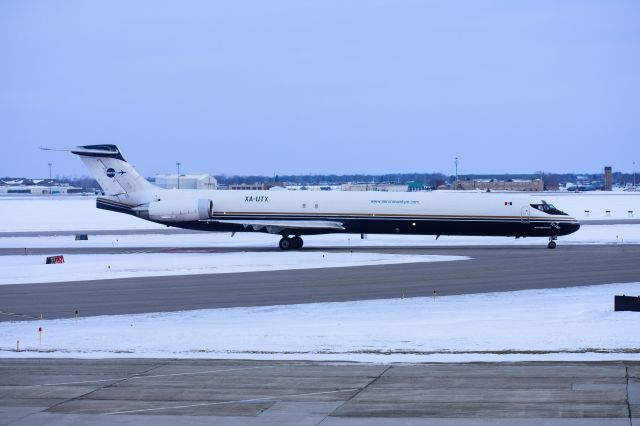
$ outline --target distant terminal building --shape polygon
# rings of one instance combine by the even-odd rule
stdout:
[[[250,184],[243,183],[239,184],[229,184],[228,187],[229,190],[265,190],[264,183],[260,183]]]
[[[86,189],[72,186],[66,183],[61,183],[54,180],[42,179],[30,179],[20,178],[12,179],[4,179],[0,180],[0,194],[11,194],[42,195],[75,194],[80,194],[85,193]]]
[[[561,190],[561,186],[559,182],[554,179],[550,179],[552,180],[545,181],[544,184],[545,191],[554,191],[556,192]]]
[[[291,190],[314,191],[324,191],[341,190],[341,186],[332,184],[303,184],[301,185],[287,185],[285,189]]]
[[[155,178],[155,184],[161,188],[170,189],[176,188],[185,189],[204,189],[217,190],[217,179],[209,174],[179,174],[158,174]]]
[[[422,183],[410,182],[407,184],[383,183],[346,183],[341,185],[341,191],[370,191],[393,192],[421,191],[427,189]]]
[[[375,184],[371,183],[345,183],[341,185],[341,190],[344,191],[373,191],[375,186]]]
[[[408,182],[407,186],[407,190],[410,192],[415,192],[424,191],[428,189],[423,183],[411,181],[412,182]]]
[[[249,184],[244,183],[238,184],[229,184],[228,187],[229,190],[269,190],[275,187],[281,188],[285,188],[285,184],[282,182],[267,182],[263,183],[259,183]]]
[[[453,184],[453,189],[458,190],[486,190],[509,191],[533,191],[537,192],[544,191],[544,183],[542,179],[526,180],[517,180],[513,179],[505,180],[487,179],[489,180],[479,180],[456,180]]]

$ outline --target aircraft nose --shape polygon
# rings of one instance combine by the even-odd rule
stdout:
[[[579,221],[575,219],[572,220],[574,221],[569,222],[568,225],[568,229],[569,233],[573,233],[579,230],[581,225]]]

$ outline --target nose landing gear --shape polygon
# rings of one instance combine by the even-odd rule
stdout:
[[[550,236],[549,238],[549,242],[547,248],[550,249],[555,249],[557,245],[555,241],[556,239],[557,241],[557,236]]]
[[[291,238],[287,236],[283,236],[279,242],[279,246],[281,250],[292,250],[290,249],[297,250],[303,248],[303,239],[299,236],[295,236]]]

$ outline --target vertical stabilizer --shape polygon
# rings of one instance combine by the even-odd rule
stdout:
[[[124,159],[116,145],[89,145],[87,146],[80,146],[71,150],[72,153],[78,155],[95,178],[106,195],[113,196],[120,196],[149,191],[156,191],[160,189],[150,183],[145,179]]]

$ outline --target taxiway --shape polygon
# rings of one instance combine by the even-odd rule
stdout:
[[[445,295],[562,287],[638,281],[640,274],[640,245],[568,245],[552,250],[537,246],[504,247],[496,246],[441,248],[398,247],[390,248],[363,248],[354,250],[398,253],[460,255],[473,258],[462,262],[419,263],[392,265],[260,272],[153,277],[35,284],[0,285],[0,321],[42,318],[71,318],[77,309],[81,316],[110,315],[246,306],[254,306],[380,299],[404,297],[431,296],[434,290],[440,295]],[[108,253],[121,253],[132,249],[100,248],[87,250]],[[189,248],[185,250],[236,251],[244,249]],[[179,249],[168,247],[148,250],[165,252]],[[342,248],[328,249],[322,251],[346,251]]]

